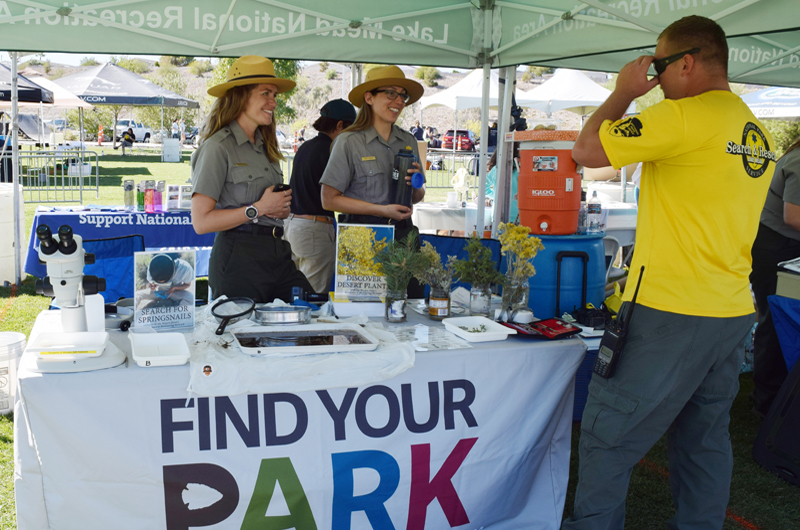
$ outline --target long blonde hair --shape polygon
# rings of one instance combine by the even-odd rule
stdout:
[[[235,120],[244,112],[251,93],[258,85],[253,84],[233,87],[228,90],[225,94],[214,102],[207,118],[199,134],[201,143]],[[273,115],[273,121],[268,125],[263,125],[258,127],[262,135],[267,151],[267,158],[274,163],[285,159],[279,148],[276,133],[276,126]]]
[[[371,105],[367,104],[365,100],[357,115],[355,122],[341,132],[351,132],[362,131],[370,128],[373,124],[374,113]]]

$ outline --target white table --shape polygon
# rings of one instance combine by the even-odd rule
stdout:
[[[586,349],[579,339],[550,343],[513,338],[506,341],[475,344],[476,348],[417,354],[415,367],[385,382],[364,388],[281,394],[202,398],[187,395],[188,367],[140,368],[134,364],[96,372],[56,375],[20,370],[14,434],[17,523],[19,530],[108,528],[142,530],[200,526],[211,529],[241,528],[247,516],[249,525],[263,524],[265,516],[308,513],[318,528],[389,528],[389,520],[395,528],[421,528],[449,528],[446,513],[458,527],[497,529],[526,528],[557,529],[560,525],[568,478],[574,377]],[[117,331],[112,340],[124,348],[129,341]],[[410,319],[432,325],[439,325],[415,315]],[[293,493],[298,502],[284,502]]]
[[[413,224],[423,233],[434,233],[438,230],[463,231],[469,234],[476,230],[477,222],[477,207],[474,203],[468,202],[465,207],[459,206],[455,208],[450,208],[444,203],[419,203],[414,206],[412,216]],[[493,213],[492,207],[485,207],[484,230],[491,230]]]

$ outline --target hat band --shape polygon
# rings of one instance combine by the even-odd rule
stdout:
[[[235,78],[228,81],[229,82],[243,80],[247,79],[268,78],[276,78],[276,76],[275,75],[263,74],[259,74],[257,75],[252,75],[240,77]]]

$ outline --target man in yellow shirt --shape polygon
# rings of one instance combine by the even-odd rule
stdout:
[[[721,529],[729,497],[732,457],[728,428],[730,407],[738,390],[738,376],[744,353],[744,344],[754,320],[748,277],[751,269],[751,250],[776,159],[772,138],[739,97],[731,93],[727,80],[728,48],[723,30],[711,19],[691,15],[672,24],[660,34],[654,56],[641,56],[621,70],[613,93],[588,121],[573,150],[574,160],[587,167],[622,166],[643,160],[637,227],[637,245],[621,315],[629,315],[627,339],[612,376],[593,376],[582,421],[579,478],[573,516],[563,524],[562,529],[623,529],[625,502],[632,468],[665,432],[669,432],[670,481],[676,513],[668,528]],[[666,99],[634,117],[620,120],[630,102],[660,84]],[[635,312],[631,312],[630,301],[642,270]],[[652,64],[658,75],[649,80],[647,73]]]

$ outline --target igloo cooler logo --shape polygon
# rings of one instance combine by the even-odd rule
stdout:
[[[531,194],[535,197],[551,197],[555,196],[555,190],[544,190],[534,189]]]

